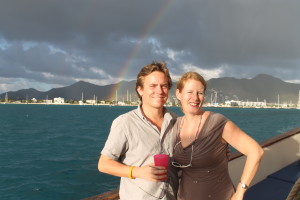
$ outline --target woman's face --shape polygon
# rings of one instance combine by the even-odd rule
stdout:
[[[186,81],[183,88],[181,92],[177,89],[176,92],[176,97],[180,100],[183,112],[186,114],[198,114],[201,112],[205,94],[205,88],[204,86],[200,81],[191,79]]]

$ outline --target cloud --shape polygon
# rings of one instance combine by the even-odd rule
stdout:
[[[53,0],[11,0],[0,2],[0,93],[14,88],[10,85],[5,84],[7,80],[23,80],[19,87],[32,87],[36,85],[45,89],[59,85],[63,86],[71,84],[79,80],[87,80],[94,83],[109,84],[122,79],[130,80],[135,79],[140,68],[154,60],[166,60],[172,75],[175,79],[189,69],[203,73],[209,78],[214,78],[227,76],[239,78],[251,78],[260,73],[266,73],[288,81],[299,82],[300,72],[300,38],[300,2],[292,0],[281,1],[277,0],[261,1],[219,0],[215,1],[205,0],[196,1],[192,0],[181,1],[175,0],[154,0],[150,1],[130,0],[119,1],[103,0],[99,1],[91,0]]]

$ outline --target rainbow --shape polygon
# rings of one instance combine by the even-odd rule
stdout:
[[[119,74],[117,77],[118,82],[120,82],[126,75],[134,59],[138,54],[141,47],[143,43],[147,38],[148,36],[155,27],[155,26],[163,16],[170,7],[172,2],[176,1],[174,0],[165,0],[164,3],[157,12],[153,16],[146,25],[139,37],[139,41],[132,49],[127,57],[127,58],[122,66]],[[111,92],[109,96],[110,100],[115,99],[116,94],[122,86],[122,84],[116,84],[116,86],[112,88]]]

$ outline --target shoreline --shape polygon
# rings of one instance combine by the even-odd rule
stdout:
[[[60,105],[65,106],[63,105],[69,106],[67,105],[82,106],[107,106],[111,107],[120,106],[120,107],[125,106],[138,106],[138,104],[126,104],[122,105],[108,104],[79,104],[61,103],[14,103],[0,102],[0,105],[38,105]],[[203,105],[203,108],[246,108],[265,109],[300,109],[299,107],[272,107],[268,106],[264,107],[254,107],[230,106],[219,106]],[[181,107],[179,106],[171,106],[167,105],[164,107]]]

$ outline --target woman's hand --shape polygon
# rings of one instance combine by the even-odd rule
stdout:
[[[238,184],[236,191],[231,198],[231,200],[243,200],[244,196],[244,193],[247,191],[244,189],[239,185]]]
[[[245,195],[241,194],[238,194],[236,191],[236,194],[235,192],[231,198],[231,200],[243,200],[243,196]]]

